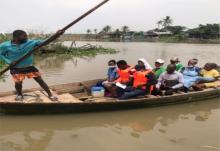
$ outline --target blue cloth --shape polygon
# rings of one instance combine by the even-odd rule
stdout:
[[[215,80],[215,78],[211,77],[199,77],[198,80],[198,82],[206,83],[207,82],[214,82]]]
[[[200,68],[196,67],[184,67],[182,71],[183,76],[184,80],[184,87],[189,88],[199,80],[199,74]]]
[[[111,82],[117,79],[118,78],[117,69],[116,67],[109,67],[107,75],[108,76],[108,80]]]
[[[17,60],[26,54],[33,49],[33,48],[42,43],[42,41],[40,40],[27,40],[26,42],[19,45],[15,44],[10,41],[7,41],[1,44],[0,45],[0,60],[2,60],[9,64]],[[17,65],[14,67],[20,68],[30,66],[34,65],[33,64],[33,55],[31,55],[22,61]]]

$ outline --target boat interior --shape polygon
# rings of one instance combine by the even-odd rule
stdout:
[[[98,80],[93,80],[81,82],[72,83],[50,86],[50,88],[52,92],[58,99],[58,101],[54,102],[50,100],[47,96],[46,92],[39,88],[35,88],[29,89],[24,90],[24,97],[23,101],[15,101],[15,91],[5,92],[0,92],[0,102],[12,103],[16,102],[17,103],[73,103],[94,102],[105,102],[112,101],[110,102],[118,101],[118,99],[109,97],[93,97],[91,94],[91,87],[95,85],[98,81],[103,80],[101,79],[96,79]],[[158,98],[158,96],[148,95],[144,96],[141,96],[134,99],[147,98]],[[185,94],[185,93],[180,91],[173,95],[180,95]],[[203,91],[210,90],[211,89],[207,89]],[[190,92],[192,93],[196,93],[195,90],[194,92]]]

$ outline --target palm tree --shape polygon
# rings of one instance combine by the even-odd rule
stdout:
[[[121,34],[121,31],[118,29],[117,28],[114,32],[114,33],[116,37],[116,38],[120,38]]]
[[[94,32],[96,35],[98,30],[96,28],[95,30],[94,28]]]
[[[101,30],[105,33],[107,33],[111,31],[112,30],[111,26],[108,25],[106,26]]]
[[[163,20],[163,27],[166,28],[166,27],[171,25],[173,21],[172,20],[170,17],[171,16],[166,16]]]
[[[87,29],[86,33],[87,31],[87,38],[90,38],[91,30],[89,29]]]
[[[96,29],[93,30],[95,34],[95,39],[97,39],[97,34],[98,30]]]
[[[88,30],[86,31],[88,35],[92,32],[91,31],[90,29],[86,29]]]
[[[124,34],[128,32],[129,31],[129,27],[125,25],[125,26],[122,27],[122,33]]]

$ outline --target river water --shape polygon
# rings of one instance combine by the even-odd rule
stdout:
[[[81,151],[110,151],[115,150],[138,151],[144,151],[148,150],[153,151],[212,151],[220,150],[220,98],[187,104],[167,106],[154,108],[147,108],[135,110],[79,114],[40,116],[12,116],[0,115],[0,151],[70,151],[74,150]],[[149,43],[148,43],[93,43],[101,46],[115,48],[121,52],[111,55],[101,55],[91,58],[77,58],[54,56],[43,56],[40,58],[36,58],[36,65],[42,73],[44,79],[49,85],[79,81],[105,77],[108,59],[123,59],[127,60],[129,64],[135,64],[138,58],[146,58],[152,65],[156,58],[160,58],[164,59],[167,65],[171,56],[178,56],[183,64],[186,64],[189,58],[198,58],[200,67],[207,62],[215,62],[220,64],[220,45],[188,44]],[[0,83],[0,91],[13,90],[13,83],[9,75],[5,83]],[[24,88],[34,87],[38,86],[31,80],[27,80],[24,84]],[[81,45],[86,42],[78,42],[77,45]],[[66,41],[66,45],[70,44]]]

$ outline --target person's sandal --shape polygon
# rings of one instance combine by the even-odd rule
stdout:
[[[24,99],[22,95],[18,95],[15,97],[15,101],[22,101]]]
[[[54,96],[50,96],[49,99],[54,102],[58,102],[58,98]]]

